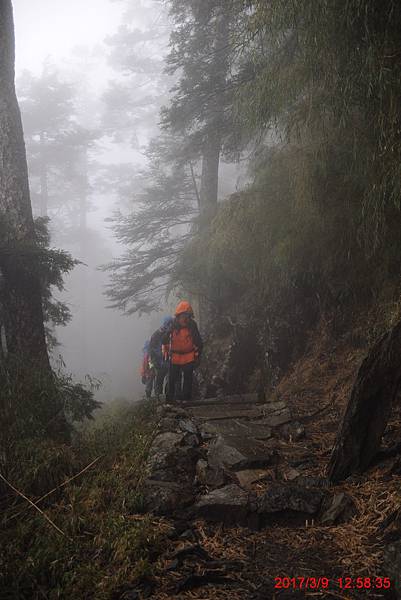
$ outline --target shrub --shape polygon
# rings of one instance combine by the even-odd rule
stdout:
[[[134,514],[140,509],[140,485],[144,475],[143,465],[155,425],[154,407],[148,403],[144,405],[131,405],[129,412],[125,409],[105,423],[88,426],[75,436],[72,447],[33,440],[30,445],[21,443],[16,447],[15,464],[8,474],[14,485],[35,499],[80,470],[92,460],[101,457],[92,468],[38,504],[66,535],[61,535],[35,510],[17,497],[7,496],[7,505],[3,513],[3,526],[0,536],[0,586],[5,597],[23,600],[70,598],[93,598],[97,600],[109,600],[119,588],[134,583],[152,572],[151,563],[162,547],[166,527],[145,515]]]

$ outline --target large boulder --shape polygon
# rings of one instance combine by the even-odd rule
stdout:
[[[290,422],[292,418],[291,413],[286,403],[282,401],[274,402],[267,403],[261,406],[261,411],[264,418],[262,422],[265,426],[272,427],[278,427],[286,423]]]
[[[241,464],[247,457],[234,447],[229,445],[222,436],[219,436],[210,443],[208,450],[208,462],[210,467],[217,470],[220,469],[235,469],[236,465]]]
[[[199,433],[198,428],[194,422],[191,419],[188,418],[179,420],[178,426],[180,430],[186,433],[188,433],[198,435]]]
[[[175,473],[190,471],[196,462],[199,453],[197,449],[200,439],[194,434],[186,432],[164,432],[156,436],[151,446],[147,463],[147,469],[150,477],[154,479],[157,478],[165,479],[165,476],[154,476],[158,474],[162,471],[165,472],[173,471]]]
[[[151,446],[147,463],[147,468],[150,476],[153,480],[156,474],[168,471],[175,466],[176,455],[185,435],[183,432],[178,433],[169,431],[167,431],[156,436]],[[166,478],[162,475],[155,478],[162,479]]]
[[[254,483],[264,480],[268,479],[268,478],[272,479],[272,475],[271,472],[265,469],[243,469],[245,470],[236,471],[235,475],[241,487],[247,489],[251,490]]]
[[[195,506],[195,515],[211,521],[219,521],[228,524],[245,524],[249,513],[249,494],[236,485],[232,484],[218,489],[214,490],[206,495],[201,497]]]
[[[256,509],[259,527],[265,526],[271,523],[278,522],[293,524],[300,524],[318,513],[326,493],[321,490],[305,488],[292,483],[285,483],[287,484],[272,482],[269,486],[265,493],[256,500]]]
[[[172,513],[190,505],[194,499],[193,484],[196,464],[200,456],[199,445],[199,439],[196,433],[191,432],[189,423],[185,423],[182,431],[165,431],[156,435],[150,449],[146,467],[148,475],[144,485],[143,491],[146,509],[157,514],[166,515]],[[178,420],[173,422],[178,426]]]
[[[400,359],[401,333],[401,321],[386,334],[375,343],[364,360],[357,375],[341,426],[338,432],[327,470],[330,481],[337,482],[343,480],[351,475],[363,472],[368,468],[380,447],[381,440],[391,413],[391,407],[395,403],[401,384],[401,363]]]
[[[152,512],[157,515],[169,515],[192,504],[194,497],[190,486],[172,481],[157,481],[149,479],[145,483],[143,491],[147,510]]]
[[[208,462],[201,458],[196,464],[196,472],[195,483],[203,486],[207,486],[210,488],[215,488],[223,486],[224,484],[228,482],[228,476],[224,470],[219,468],[218,469],[214,469],[209,466]]]

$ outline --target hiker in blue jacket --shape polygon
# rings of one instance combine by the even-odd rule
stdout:
[[[169,363],[163,355],[162,348],[162,340],[171,327],[173,322],[173,318],[168,316],[162,320],[161,327],[154,332],[150,339],[149,350],[150,359],[156,371],[155,388],[155,395],[158,396],[164,393],[165,382],[169,369]]]

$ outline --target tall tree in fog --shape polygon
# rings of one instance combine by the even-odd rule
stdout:
[[[108,293],[114,305],[126,310],[151,310],[160,304],[162,293],[180,283],[175,277],[180,259],[197,228],[209,225],[217,210],[218,181],[219,163],[223,145],[233,135],[227,109],[232,101],[232,93],[228,80],[231,55],[230,40],[233,17],[231,3],[221,0],[203,2],[171,0],[169,4],[174,28],[170,38],[170,50],[167,73],[180,76],[174,83],[171,104],[162,110],[162,120],[166,133],[153,141],[149,155],[149,170],[146,175],[146,184],[142,192],[133,194],[134,202],[131,215],[117,215],[115,229],[118,239],[129,248],[125,255],[112,265],[112,282]]]
[[[217,212],[219,173],[219,165],[225,137],[231,134],[231,128],[227,118],[230,113],[227,109],[231,104],[232,96],[229,78],[229,70],[231,58],[231,36],[234,19],[233,2],[225,0],[189,0],[170,0],[170,12],[175,26],[170,41],[170,53],[167,60],[169,73],[180,73],[179,81],[173,89],[174,94],[169,107],[162,112],[164,125],[184,135],[187,141],[186,146],[189,159],[201,158],[200,209],[200,229],[208,229]],[[211,289],[208,285],[195,291],[199,301],[200,319],[203,330],[211,320]]]
[[[0,154],[2,163],[0,171],[0,223],[2,234],[0,261],[1,321],[8,354],[20,356],[22,362],[36,363],[40,368],[50,372],[44,329],[40,278],[35,267],[37,243],[30,201],[27,166],[21,119],[15,91],[14,76],[14,33],[11,0],[1,0],[0,5]]]
[[[49,209],[49,187],[59,189],[60,181],[60,169],[63,159],[61,149],[64,135],[72,128],[73,102],[74,92],[71,85],[60,81],[58,73],[45,66],[41,77],[35,77],[26,70],[18,82],[20,104],[23,120],[29,167],[32,202],[40,216],[47,217]],[[54,209],[53,190],[50,189]]]
[[[103,133],[108,134],[115,142],[128,141],[135,149],[144,145],[158,133],[158,114],[163,103],[167,101],[171,78],[164,72],[163,49],[167,48],[169,31],[162,4],[154,3],[150,6],[140,0],[135,2],[135,10],[127,8],[124,14],[123,23],[115,34],[107,38],[106,42],[110,49],[109,64],[116,72],[117,77],[111,82],[103,97],[104,111],[102,127]]]
[[[119,211],[112,220],[116,237],[127,249],[123,256],[106,267],[111,273],[111,282],[107,290],[107,295],[111,301],[111,306],[129,313],[140,312],[150,312],[160,309],[166,294],[175,285],[173,276],[177,263],[192,235],[191,227],[199,213],[199,201],[196,182],[186,161],[177,160],[176,152],[184,143],[178,136],[165,135],[156,139],[150,144],[148,152],[149,167],[137,176],[130,191],[131,208],[128,213]]]
[[[86,236],[86,223],[89,207],[90,179],[95,165],[88,155],[98,136],[98,132],[81,125],[81,115],[77,115],[77,91],[72,84],[62,81],[60,74],[46,66],[41,77],[35,77],[26,71],[19,81],[20,102],[26,142],[33,207],[40,216],[51,217],[51,230],[57,237],[57,243],[72,243],[79,241],[81,258],[85,258],[84,248]]]
[[[230,57],[230,30],[233,19],[232,3],[225,0],[190,1],[170,0],[170,13],[175,25],[170,41],[170,53],[167,60],[168,70],[172,74],[177,72],[181,75],[173,90],[174,94],[169,107],[165,108],[162,113],[164,125],[184,135],[187,141],[186,146],[188,157],[201,159],[200,210],[203,223],[207,225],[215,216],[217,207],[219,163],[224,139],[231,130],[227,118],[227,107],[232,99],[228,80]]]

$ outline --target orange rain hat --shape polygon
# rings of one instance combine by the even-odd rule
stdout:
[[[187,301],[181,301],[177,306],[176,310],[175,311],[175,316],[179,316],[178,315],[183,313],[187,313],[193,316],[193,310],[189,302]]]

